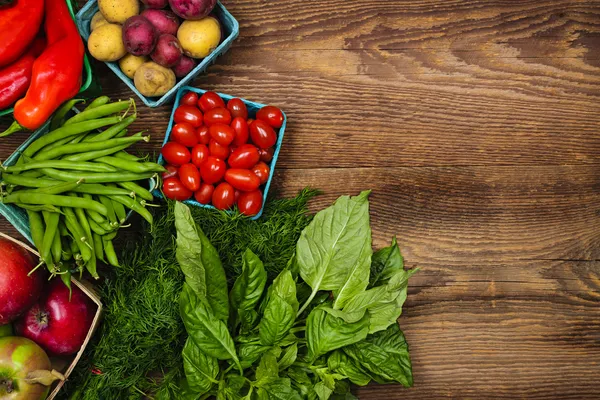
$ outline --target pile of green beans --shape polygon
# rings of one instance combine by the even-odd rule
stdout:
[[[52,276],[58,275],[69,286],[72,273],[87,271],[94,278],[99,279],[97,267],[99,261],[115,266],[119,263],[112,243],[118,231],[126,222],[128,209],[139,214],[151,224],[153,215],[146,208],[153,199],[152,193],[140,184],[156,177],[165,169],[156,163],[147,162],[126,152],[127,148],[135,143],[150,140],[141,132],[127,137],[127,127],[136,120],[134,100],[110,102],[108,97],[103,96],[94,100],[83,111],[68,119],[67,114],[79,100],[75,99],[64,104],[55,114],[50,125],[50,132],[31,143],[22,153],[15,165],[1,167],[0,198],[3,203],[12,204],[26,210],[29,218],[32,239],[40,254],[41,265],[45,264]],[[132,108],[133,114],[127,115]]]

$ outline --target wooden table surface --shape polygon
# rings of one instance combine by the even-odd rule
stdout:
[[[371,205],[374,247],[383,247],[396,234],[409,267],[423,268],[411,281],[410,294],[400,323],[408,338],[414,366],[415,387],[374,386],[359,390],[360,399],[516,399],[599,399],[600,395],[600,71],[600,0],[225,0],[225,5],[240,22],[240,36],[230,51],[195,82],[196,86],[279,106],[287,112],[289,123],[274,183],[283,195],[292,195],[305,185],[323,189],[325,193],[312,204],[315,211],[329,204],[338,196],[372,188]],[[148,109],[138,100],[139,118],[134,127],[151,131],[155,151],[166,129],[170,106]],[[117,99],[131,96],[129,89],[101,63],[93,64],[105,93]],[[16,135],[0,141],[0,159],[5,159],[26,136]],[[16,231],[2,219],[0,230],[12,234]]]

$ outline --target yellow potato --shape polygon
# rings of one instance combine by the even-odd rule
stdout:
[[[104,17],[100,11],[98,11],[92,18],[90,26],[92,31],[99,27],[103,25],[108,24],[108,22]]]
[[[219,22],[214,18],[209,16],[199,20],[187,20],[182,23],[177,32],[177,37],[186,55],[195,58],[205,58],[218,46],[221,40],[221,31]]]
[[[134,76],[134,82],[135,86],[142,95],[150,97],[165,95],[169,90],[175,86],[176,82],[176,78],[174,72],[170,69],[164,67],[154,62],[150,61],[145,63],[138,68]]]
[[[133,79],[136,71],[141,65],[148,61],[148,57],[144,56],[135,56],[131,54],[128,54],[119,60],[119,64],[120,68],[125,75],[132,79]]]
[[[139,0],[98,0],[98,4],[100,11],[106,20],[113,23],[123,24],[128,18],[139,14]]]
[[[88,40],[88,49],[91,55],[96,59],[100,61],[110,62],[118,60],[127,54],[122,38],[122,29],[120,25],[114,24],[105,24],[92,31]]]

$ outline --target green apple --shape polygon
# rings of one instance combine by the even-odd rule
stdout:
[[[42,348],[27,338],[11,336],[0,338],[0,400],[41,400],[46,399],[51,385],[56,379],[65,379],[61,374],[51,369],[51,363],[49,358]]]
[[[0,326],[0,338],[7,336],[12,336],[13,334],[12,324],[7,324],[5,325]]]

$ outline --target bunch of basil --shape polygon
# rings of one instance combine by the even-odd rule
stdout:
[[[267,275],[260,259],[248,249],[243,256],[243,270],[229,292],[223,267],[215,249],[193,220],[189,209],[179,202],[176,207],[177,257],[186,279],[180,298],[180,313],[189,336],[183,351],[185,378],[183,399],[202,399],[213,395],[220,399],[351,399],[349,384],[366,385],[372,380],[379,383],[398,382],[408,387],[413,383],[408,346],[397,322],[407,295],[407,280],[416,270],[404,271],[402,257],[394,238],[392,245],[373,254],[369,221],[368,191],[355,197],[341,196],[334,205],[318,213],[299,239],[294,257],[267,289]]]

